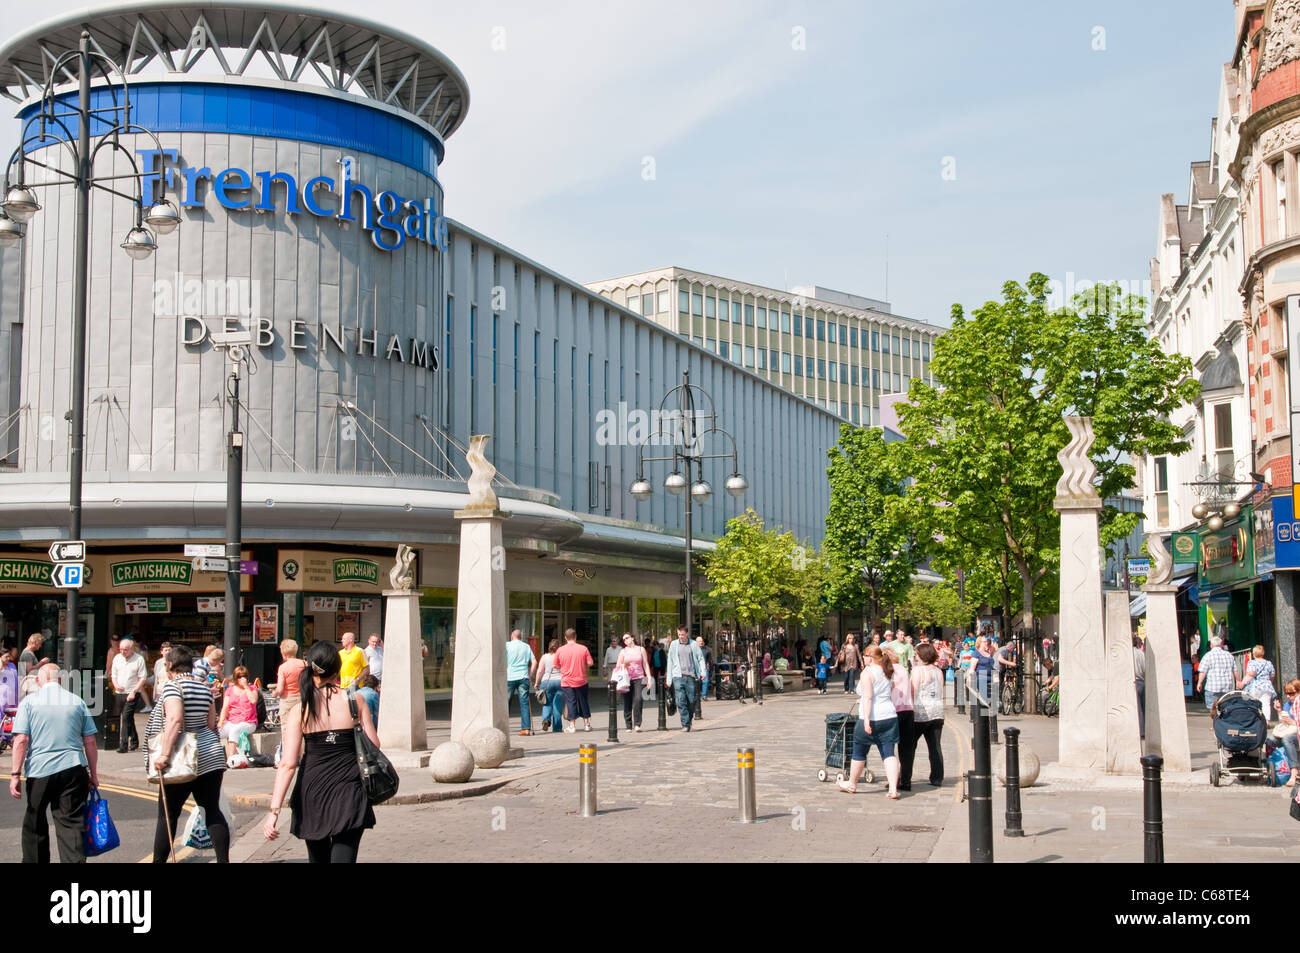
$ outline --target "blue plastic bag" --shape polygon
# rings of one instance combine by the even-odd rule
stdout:
[[[1286,784],[1290,779],[1294,766],[1290,765],[1283,749],[1279,747],[1274,749],[1268,756],[1268,760],[1274,767],[1276,774],[1277,780],[1279,784]]]
[[[97,788],[91,788],[86,804],[84,828],[84,852],[87,857],[97,856],[120,846],[120,838],[110,815],[107,802],[100,796]]]

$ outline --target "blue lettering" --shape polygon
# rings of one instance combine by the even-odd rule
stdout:
[[[248,173],[244,170],[232,167],[222,171],[212,180],[214,194],[219,204],[230,209],[240,209],[248,207],[250,203],[249,198],[237,202],[228,196],[227,191],[245,191],[251,189],[251,180]],[[225,181],[227,176],[233,176],[233,181]]]
[[[297,198],[297,188],[296,183],[292,176],[287,173],[274,173],[267,171],[255,173],[261,181],[261,201],[254,207],[261,210],[274,211],[276,207],[272,198],[272,183],[278,180],[284,183],[286,190],[286,212],[297,215],[300,211]]]
[[[404,223],[404,230],[407,236],[418,239],[424,239],[424,221],[423,214],[420,204],[415,201],[408,201],[405,207],[409,213]]]
[[[351,201],[353,197],[359,195],[363,197],[362,210],[362,227],[368,230],[373,229],[373,220],[372,205],[374,201],[373,195],[367,187],[354,183],[350,180],[345,178],[342,184],[340,207],[337,218],[342,221],[354,221],[351,211]]]
[[[379,249],[390,251],[400,248],[405,242],[406,234],[403,228],[402,217],[397,213],[406,203],[405,199],[393,192],[385,190],[376,196],[374,202],[378,215],[375,229],[372,233],[372,241]],[[383,238],[384,232],[390,232],[396,237],[390,242]]]
[[[200,208],[204,205],[197,195],[197,181],[205,179],[211,179],[211,171],[209,167],[202,167],[197,169],[189,168],[180,170],[186,182],[185,195],[181,204],[185,207]]]
[[[307,181],[302,190],[302,197],[304,205],[310,213],[319,216],[333,216],[335,213],[318,205],[315,200],[315,189],[320,185],[324,185],[326,193],[333,194],[335,183],[331,177],[319,176]]]
[[[142,159],[140,166],[142,173],[142,203],[148,205],[162,198],[165,188],[174,188],[174,168],[167,168],[163,156],[175,163],[178,163],[178,149],[150,149],[135,151]],[[159,173],[165,171],[164,189],[158,191]]]

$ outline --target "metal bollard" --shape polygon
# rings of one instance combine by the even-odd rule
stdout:
[[[615,682],[610,681],[608,685],[608,699],[609,717],[607,741],[611,743],[618,743],[619,740],[617,730],[617,712],[619,697]]]
[[[1004,836],[1011,837],[1023,837],[1022,818],[1019,781],[1018,744],[1019,729],[1012,727],[1004,730],[1006,741],[1006,812]]]
[[[973,728],[972,746],[973,750],[973,769],[967,774],[969,841],[970,863],[993,863],[992,776],[988,710],[972,692],[970,700]]]
[[[667,731],[667,719],[666,698],[665,681],[664,674],[661,673],[656,676],[657,680],[658,703],[658,721],[657,730],[662,731]]]
[[[755,753],[754,748],[738,748],[737,754],[738,776],[738,794],[740,818],[740,823],[754,823],[756,819]]]
[[[1144,793],[1144,863],[1153,864],[1164,864],[1162,803],[1161,794],[1161,774],[1163,758],[1153,755],[1147,755],[1140,759],[1143,771]]]
[[[597,815],[597,746],[593,743],[579,745],[579,792],[580,808],[579,812],[582,817],[593,817]]]

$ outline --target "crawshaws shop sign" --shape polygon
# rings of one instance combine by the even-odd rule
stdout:
[[[105,555],[90,554],[86,560],[85,582],[80,591],[85,594],[132,595],[151,593],[178,594],[225,591],[225,574],[195,571],[191,559],[170,553],[157,553]],[[0,593],[21,594],[58,593],[51,580],[52,562],[24,554],[0,553]],[[250,576],[241,576],[241,591],[250,590]],[[251,559],[251,554],[246,552],[243,557]]]
[[[380,593],[382,589],[380,582],[381,565],[377,557],[311,550],[280,550],[278,554],[278,590],[283,591]]]

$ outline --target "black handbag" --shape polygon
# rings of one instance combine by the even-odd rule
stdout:
[[[1295,820],[1300,821],[1300,782],[1294,788],[1294,795],[1290,800],[1290,816]],[[1293,772],[1298,769],[1293,767]]]
[[[664,688],[666,703],[666,712],[668,716],[672,716],[676,714],[677,709],[675,699],[675,693],[672,689],[671,685],[665,681]]]
[[[394,767],[384,754],[369,739],[360,726],[355,693],[350,689],[347,693],[351,715],[354,721],[353,732],[357,758],[363,785],[368,800],[372,805],[382,803],[395,795],[399,786],[399,779]]]

